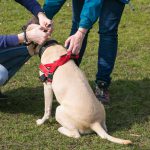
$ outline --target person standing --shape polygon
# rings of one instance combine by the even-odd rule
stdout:
[[[72,26],[70,35],[65,42],[65,46],[69,46],[68,47],[69,52],[71,50],[74,54],[78,54],[79,53],[80,58],[79,56],[78,64],[80,64],[86,48],[88,35],[89,31],[92,27],[92,26],[99,17],[99,43],[98,52],[97,71],[95,83],[95,88],[94,92],[97,97],[102,103],[107,104],[110,102],[110,98],[108,89],[111,82],[111,78],[110,76],[113,70],[115,62],[117,52],[118,44],[118,28],[121,18],[125,5],[125,4],[129,3],[129,0],[76,0],[72,0],[72,9],[73,13],[72,20]],[[48,18],[52,19],[55,14],[59,11],[63,4],[64,4],[65,0],[45,0],[45,2],[43,8]]]

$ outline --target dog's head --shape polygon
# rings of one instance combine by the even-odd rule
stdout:
[[[27,46],[29,54],[32,56],[38,54],[39,54],[39,50],[41,47],[41,46],[37,44],[32,41],[30,45]],[[31,24],[27,26],[26,31],[29,31],[39,26],[40,25],[35,24]]]
[[[23,29],[27,31],[26,32],[38,27],[39,26],[39,22],[38,18],[37,18],[33,16],[27,23],[27,24],[23,26]],[[39,52],[39,51],[42,46],[43,45],[38,45],[38,44],[33,42],[32,40],[31,43],[31,44],[27,46],[29,54],[32,56],[40,53]]]
[[[41,50],[46,49],[48,49],[52,52],[49,52],[54,54],[51,56],[56,56],[56,54],[58,58],[59,57],[64,54],[66,53],[66,48],[63,47],[62,44],[58,43],[54,40],[50,38],[52,37],[49,37],[46,42],[41,45],[39,45],[33,42],[28,46],[28,51],[31,56],[41,53]],[[29,31],[39,26],[39,23],[37,18],[35,17],[33,17],[25,26],[26,31]]]

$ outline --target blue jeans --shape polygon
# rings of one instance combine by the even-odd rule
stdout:
[[[30,56],[26,47],[24,46],[17,46],[17,47],[2,49],[0,49],[0,75],[1,81],[0,85],[2,85],[6,83],[14,74],[15,76],[15,74],[23,65],[31,56]],[[6,75],[8,76],[6,79]]]
[[[110,76],[114,67],[117,52],[118,40],[118,26],[124,9],[125,5],[126,4],[122,3],[118,0],[104,0],[103,3],[102,9],[100,13],[99,20],[99,38],[98,59],[97,67],[98,69],[96,76],[96,81],[98,80],[105,81],[109,87],[110,81],[111,83],[111,78]],[[73,4],[73,15],[72,24],[71,35],[75,33],[78,30],[80,18],[80,12],[81,12],[84,1],[78,0],[72,0]],[[82,47],[80,51],[80,57],[78,61],[79,65],[80,64],[85,51],[86,46],[87,42],[88,32],[83,42]]]
[[[4,84],[8,79],[8,72],[6,68],[2,65],[0,63],[0,86]]]

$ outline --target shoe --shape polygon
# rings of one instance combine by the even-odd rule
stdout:
[[[100,101],[104,104],[106,104],[106,105],[110,103],[110,97],[108,88],[108,84],[106,82],[102,81],[96,81],[95,84],[95,92],[94,90],[95,95],[98,99]]]
[[[8,98],[8,97],[0,92],[0,100],[7,100]]]

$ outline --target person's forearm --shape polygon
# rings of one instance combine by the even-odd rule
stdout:
[[[18,33],[18,43],[20,44],[24,42],[24,33],[20,33],[19,35]]]
[[[81,19],[80,20],[79,27],[81,28],[90,29],[92,26],[96,21],[100,15],[100,11],[102,6],[103,0],[85,0],[82,11],[80,17]]]
[[[25,7],[27,9],[35,16],[37,16],[39,12],[43,12],[43,10],[41,8],[40,4],[35,0],[14,0],[19,3]]]
[[[29,36],[30,38],[30,33],[31,35],[30,31],[26,31],[28,32],[24,32],[17,35],[18,37],[18,43],[20,44],[24,43],[25,44],[29,44],[31,42]]]
[[[0,49],[11,47],[13,47],[19,45],[18,36],[16,35],[0,35]]]
[[[86,35],[86,34],[88,30],[88,29],[83,28],[79,27],[78,30],[80,32],[84,35]]]
[[[13,47],[18,46],[18,45],[23,43],[25,41],[24,34],[25,33],[21,33],[17,35],[1,35],[0,38],[0,49],[5,48]],[[27,34],[27,39],[28,37],[28,32]]]
[[[67,0],[54,0],[48,1],[50,0],[45,0],[45,2],[43,8],[44,11],[46,15],[49,19],[52,19],[54,16],[61,8],[65,2]]]

